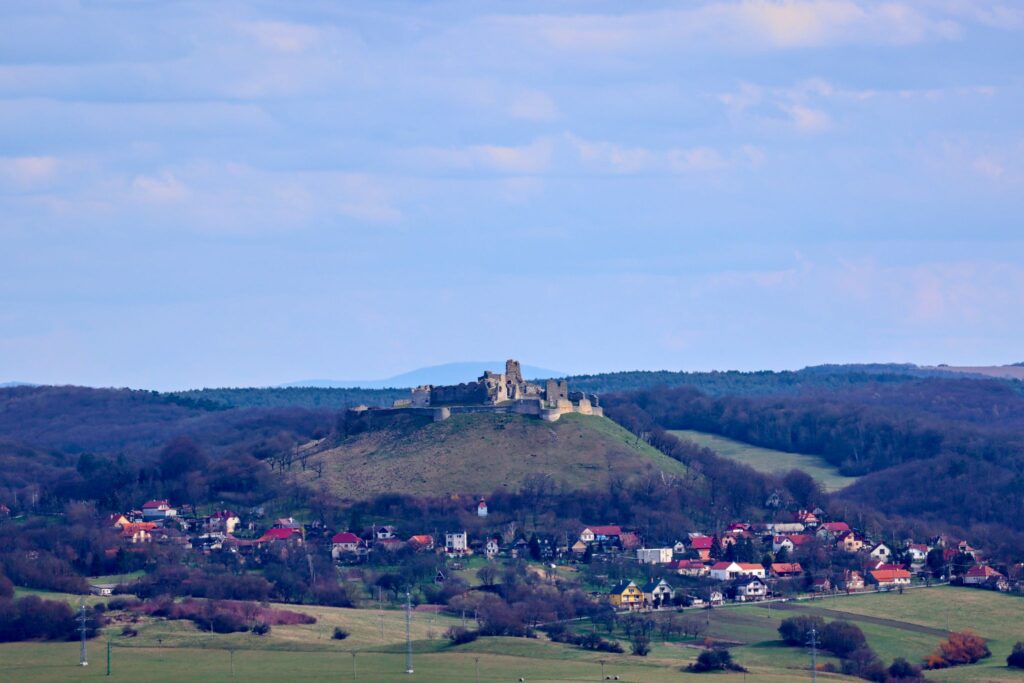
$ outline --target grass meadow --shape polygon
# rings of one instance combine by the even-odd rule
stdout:
[[[717,454],[749,466],[756,470],[767,473],[787,472],[792,469],[799,469],[814,477],[826,491],[836,491],[853,483],[859,478],[841,475],[838,470],[830,465],[818,456],[780,451],[755,446],[717,435],[693,430],[671,430],[672,434],[712,450]]]

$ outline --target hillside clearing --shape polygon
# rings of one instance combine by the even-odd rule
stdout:
[[[758,471],[773,474],[785,473],[792,469],[798,469],[812,476],[828,491],[837,491],[857,481],[858,477],[845,476],[818,456],[781,451],[755,446],[717,435],[693,430],[671,430],[671,434],[712,450],[722,457],[728,458],[749,466]]]
[[[607,418],[571,414],[552,424],[522,415],[456,415],[444,422],[373,430],[348,437],[344,442],[311,458],[311,464],[323,462],[322,478],[310,470],[292,472],[296,480],[318,488],[324,485],[341,499],[358,500],[385,493],[419,495],[486,494],[503,487],[515,490],[529,476],[548,475],[555,484],[576,490],[606,489],[612,480],[632,480],[646,476],[682,476],[687,472],[685,466],[646,444]]]

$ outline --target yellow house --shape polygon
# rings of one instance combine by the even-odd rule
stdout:
[[[633,581],[621,581],[610,590],[608,597],[610,603],[617,608],[628,609],[637,609],[642,605],[644,596],[639,587]]]
[[[857,538],[854,532],[850,531],[842,535],[838,541],[838,544],[841,549],[848,553],[855,553],[860,551],[864,545],[862,540]]]

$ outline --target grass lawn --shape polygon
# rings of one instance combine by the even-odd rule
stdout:
[[[784,472],[794,469],[802,470],[813,477],[828,491],[836,491],[855,482],[857,477],[844,476],[820,457],[812,455],[784,452],[755,446],[716,435],[692,430],[674,430],[670,432],[680,438],[688,440],[715,451],[719,455],[740,462],[762,472],[771,473]]]

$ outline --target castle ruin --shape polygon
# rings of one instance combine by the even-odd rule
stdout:
[[[524,380],[519,362],[510,358],[506,363],[504,373],[486,371],[474,382],[445,386],[423,385],[411,389],[411,398],[395,401],[391,409],[377,409],[430,414],[435,421],[445,420],[453,414],[476,413],[516,413],[536,416],[545,421],[557,421],[564,413],[576,413],[590,415],[604,415],[596,396],[579,392],[570,393],[567,380],[548,379],[543,386]]]

